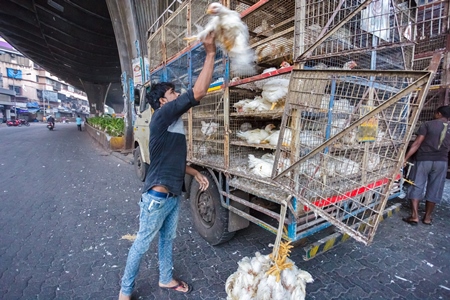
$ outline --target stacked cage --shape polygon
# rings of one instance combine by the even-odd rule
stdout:
[[[437,0],[433,1],[419,1],[417,9],[417,43],[415,47],[414,60],[414,70],[423,70],[427,69],[434,53],[441,52],[444,56],[448,50],[448,17],[449,1],[444,1]],[[435,110],[440,106],[449,104],[446,95],[448,92],[448,81],[445,68],[445,59],[443,59],[440,64],[434,78],[423,109],[420,115],[417,127],[422,123],[433,119]]]
[[[305,66],[318,69],[335,68],[341,68],[345,69],[349,67],[346,63],[350,61],[356,62],[359,69],[387,70],[411,70],[415,36],[415,25],[416,6],[414,0],[386,0],[368,1],[350,0],[334,1],[296,0],[299,17],[296,21],[296,42],[295,53],[298,61],[304,63]]]
[[[395,180],[399,175],[402,154],[406,143],[411,135],[416,113],[421,106],[423,97],[411,98],[412,93],[419,84],[424,90],[430,76],[426,73],[379,71],[376,75],[370,71],[315,71],[293,70],[290,88],[281,136],[292,137],[288,148],[281,148],[276,156],[275,163],[284,167],[275,170],[276,180],[291,191],[304,206],[305,211],[312,209],[328,220],[340,220],[347,229],[352,229],[357,237],[363,241],[369,238],[374,231],[373,218],[378,216],[382,210]],[[362,233],[351,227],[357,223],[367,225]]]
[[[286,221],[288,239],[297,240],[332,224],[343,228],[360,241],[369,242],[372,238],[389,193],[399,175],[401,156],[423,103],[423,97],[428,90],[429,72],[412,71],[412,56],[416,37],[415,24],[417,9],[414,1],[390,0],[367,1],[351,0],[242,1],[230,0],[230,7],[240,13],[250,32],[250,45],[255,51],[257,59],[256,74],[245,71],[229,74],[231,61],[219,50],[216,55],[213,81],[208,94],[199,105],[183,116],[187,133],[189,162],[224,172],[228,184],[223,195],[230,197],[229,186],[278,204],[290,195],[295,195],[289,205],[289,215]],[[188,0],[183,8],[176,11],[169,21],[178,24],[156,31],[148,41],[152,80],[171,80],[182,90],[192,86],[201,70],[205,53],[199,43],[184,48],[177,37],[194,34],[196,25],[205,25],[209,18],[203,14],[210,1],[193,4]],[[279,220],[279,215],[246,202],[241,198],[240,202]],[[171,36],[173,45],[165,44]]]

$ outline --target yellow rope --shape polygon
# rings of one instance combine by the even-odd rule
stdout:
[[[270,275],[276,276],[276,281],[279,282],[281,277],[281,271],[290,268],[294,265],[291,263],[286,263],[286,260],[289,255],[291,251],[292,246],[290,241],[285,242],[281,242],[282,236],[283,235],[284,221],[286,216],[287,206],[288,201],[290,200],[292,196],[289,196],[286,200],[281,201],[280,220],[275,243],[273,251],[269,256],[273,261],[274,263],[271,267],[265,274]]]

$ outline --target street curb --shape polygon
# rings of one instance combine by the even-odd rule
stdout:
[[[123,154],[119,152],[113,151],[111,151],[110,154],[111,155],[116,157],[127,163],[132,165],[134,164],[132,156],[131,158],[126,155]]]

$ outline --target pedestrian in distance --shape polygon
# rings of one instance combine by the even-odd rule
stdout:
[[[444,187],[448,166],[448,156],[450,148],[450,130],[449,126],[450,112],[450,106],[442,106],[436,109],[434,117],[436,119],[423,123],[420,127],[417,133],[417,137],[406,154],[404,163],[405,167],[409,159],[415,154],[415,160],[412,172],[412,178],[413,183],[408,189],[407,195],[411,202],[411,215],[403,220],[411,225],[417,225],[419,221],[418,207],[420,200],[426,199],[425,210],[425,214],[422,219],[422,223],[428,225],[432,225],[432,213],[435,207],[442,199]]]
[[[76,119],[76,123],[79,131],[82,131],[82,126],[81,128],[82,124],[82,119],[79,114]]]
[[[172,83],[164,82],[153,85],[146,99],[154,110],[150,124],[150,130],[149,153],[152,158],[146,176],[143,192],[139,204],[140,208],[139,229],[136,239],[130,249],[121,283],[121,289],[119,295],[120,300],[130,299],[135,283],[142,257],[147,251],[152,240],[159,233],[158,255],[159,263],[159,288],[187,294],[191,292],[192,286],[182,280],[173,277],[173,262],[172,258],[173,246],[173,241],[175,237],[179,213],[179,204],[185,173],[193,176],[203,191],[207,189],[209,185],[208,179],[195,169],[186,164],[187,149],[185,133],[181,116],[191,108],[197,105],[206,94],[212,78],[216,50],[214,34],[210,33],[203,41],[206,56],[203,67],[193,88],[181,95],[175,91]]]

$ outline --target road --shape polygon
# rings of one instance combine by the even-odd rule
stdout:
[[[119,282],[131,242],[121,237],[127,234],[134,234],[138,227],[138,202],[142,185],[134,176],[133,166],[103,150],[85,131],[78,132],[75,124],[57,124],[54,132],[47,131],[44,124],[33,124],[29,127],[7,128],[4,124],[0,126],[0,294],[2,299],[116,299],[119,289]],[[401,216],[408,213],[404,206],[400,213],[382,222],[372,245],[366,246],[351,240],[307,262],[303,261],[301,248],[294,249],[291,257],[299,267],[310,272],[316,281],[307,285],[307,299],[450,299],[450,253],[449,249],[450,227],[450,210],[443,205],[437,208],[433,226],[421,225],[413,227],[401,221]],[[275,236],[254,225],[237,233],[234,239],[215,248],[207,244],[193,229],[186,200],[182,207],[174,253],[175,275],[192,283],[195,290],[188,296],[159,290],[156,258],[157,244],[153,242],[142,264],[134,295],[135,299],[226,299],[224,288],[227,277],[237,269],[237,263],[243,256],[253,256],[257,250],[265,254],[270,252],[269,244],[274,242]]]

